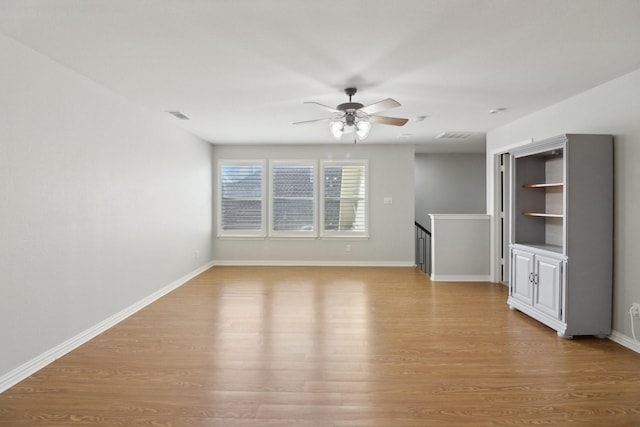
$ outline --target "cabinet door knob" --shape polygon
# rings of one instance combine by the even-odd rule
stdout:
[[[532,271],[529,275],[529,282],[533,284],[534,283],[533,278],[533,273]]]

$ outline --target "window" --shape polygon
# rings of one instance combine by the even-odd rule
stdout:
[[[270,235],[284,237],[313,237],[317,236],[316,215],[317,208],[316,203],[316,169],[314,161],[273,161],[271,165],[270,186]]]
[[[326,237],[368,237],[367,190],[367,161],[359,161],[340,162],[335,161],[323,161],[322,166],[322,194],[323,198],[322,209],[322,235]]]
[[[322,161],[319,170],[317,161],[270,161],[267,183],[267,160],[240,161],[230,160],[219,160],[218,165],[217,228],[219,237],[248,238],[263,238],[267,236],[274,238],[342,238],[368,238],[368,161]]]
[[[263,237],[265,233],[265,205],[264,201],[265,189],[264,171],[265,161],[219,161],[218,232],[218,236],[230,236]]]

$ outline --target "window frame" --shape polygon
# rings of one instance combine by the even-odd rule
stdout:
[[[319,223],[319,228],[320,236],[324,239],[352,239],[356,238],[369,239],[370,206],[369,187],[369,160],[322,160],[320,164],[319,197],[320,212]],[[354,230],[326,230],[325,209],[326,202],[325,185],[325,171],[327,167],[344,166],[350,166],[348,165],[364,167],[364,178],[365,182],[363,186],[364,194],[363,198],[364,202],[364,230],[352,231]]]
[[[318,174],[318,162],[315,160],[269,160],[269,183],[267,191],[269,200],[268,219],[269,238],[280,239],[314,239],[318,237],[318,195],[319,191]],[[277,198],[274,191],[274,169],[278,167],[311,167],[313,179],[313,193],[312,198],[313,226],[313,230],[288,230],[282,231],[278,230],[274,230],[274,203]]]
[[[217,202],[216,211],[217,217],[216,221],[217,235],[219,238],[248,239],[264,239],[267,235],[266,231],[267,197],[267,184],[266,180],[267,164],[266,160],[232,160],[218,159],[217,184]],[[222,222],[223,176],[223,171],[226,166],[239,166],[260,167],[261,187],[261,195],[259,199],[261,202],[261,215],[260,228],[255,230],[237,229],[224,230]]]

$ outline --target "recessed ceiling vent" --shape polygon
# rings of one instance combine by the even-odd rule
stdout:
[[[473,136],[475,134],[471,132],[442,132],[435,137],[438,139],[449,139],[449,140],[453,139],[460,140],[467,139]]]
[[[166,112],[181,120],[190,120],[190,118],[179,111],[168,111]]]

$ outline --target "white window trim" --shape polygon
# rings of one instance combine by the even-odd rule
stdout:
[[[269,183],[268,190],[269,206],[268,223],[269,237],[275,239],[315,239],[318,235],[318,195],[319,191],[318,170],[318,162],[315,160],[269,160]],[[274,230],[274,216],[273,211],[274,197],[273,170],[275,166],[289,166],[312,167],[314,180],[313,193],[313,230],[307,231],[294,231],[290,230],[284,231],[278,231]]]
[[[267,164],[266,160],[230,160],[220,159],[217,163],[218,168],[217,172],[216,199],[216,221],[217,237],[223,239],[264,239],[266,236],[266,228],[267,198],[267,181],[266,177],[267,169]],[[261,192],[262,196],[261,213],[261,227],[257,230],[223,230],[222,225],[222,173],[223,167],[228,165],[239,166],[261,166],[262,175],[261,178]]]
[[[320,212],[319,221],[319,228],[321,239],[369,239],[370,206],[369,175],[369,160],[324,160],[320,162],[319,197]],[[326,166],[338,166],[344,166],[352,165],[365,167],[365,220],[364,231],[337,231],[324,229],[325,221],[325,214],[324,210],[325,204],[325,191],[324,193],[325,169]]]

